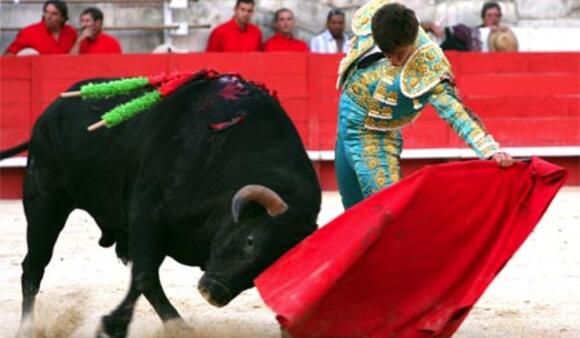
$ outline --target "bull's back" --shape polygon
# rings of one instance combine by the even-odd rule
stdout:
[[[76,207],[95,212],[95,217],[106,214],[104,201],[111,201],[121,203],[122,198],[121,193],[126,183],[126,168],[129,152],[123,145],[128,136],[126,128],[110,129],[105,128],[92,132],[87,131],[88,126],[100,120],[101,115],[126,101],[128,98],[115,98],[104,100],[84,100],[79,97],[72,98],[59,98],[52,103],[39,118],[35,124],[31,138],[29,156],[29,171],[42,170],[49,173],[47,179],[62,185],[74,201]],[[90,82],[96,83],[112,79],[93,79],[77,83],[67,90],[78,90],[82,84]],[[123,208],[119,206],[115,209]]]
[[[112,128],[101,128],[90,133],[86,128],[100,119],[101,115],[141,94],[100,100],[83,100],[79,98],[61,98],[55,101],[37,121],[31,142],[30,156],[37,159],[39,164],[51,167],[57,180],[63,184],[77,203],[77,207],[87,210],[97,217],[117,219],[136,190],[135,185],[137,181],[159,186],[167,195],[172,195],[172,189],[188,189],[187,193],[202,196],[238,188],[245,184],[264,184],[276,189],[283,190],[300,186],[304,195],[316,199],[320,193],[317,178],[296,129],[277,101],[263,89],[236,77],[229,77],[188,83],[150,109]],[[78,90],[83,83],[108,81],[112,79],[93,79],[78,83],[68,90]],[[233,94],[227,88],[229,81],[234,81],[239,90]]]

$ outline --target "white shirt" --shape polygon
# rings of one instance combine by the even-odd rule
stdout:
[[[338,53],[336,41],[327,28],[324,32],[312,38],[310,44],[310,51],[316,53]],[[343,34],[342,52],[347,53],[350,46],[350,41],[346,34]]]
[[[488,41],[490,33],[490,29],[486,27],[479,27],[480,36],[482,44],[482,52],[489,52],[490,50]]]

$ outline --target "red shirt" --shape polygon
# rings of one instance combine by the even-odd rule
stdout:
[[[287,37],[279,33],[277,33],[269,39],[264,43],[264,51],[268,52],[285,51],[309,52],[309,47],[304,41],[296,39],[292,37]]]
[[[58,39],[55,39],[50,32],[43,21],[26,27],[19,31],[14,41],[10,44],[6,50],[8,52],[16,53],[25,48],[32,48],[36,50],[41,54],[68,54],[76,41],[77,35],[74,29],[70,26],[65,24],[62,28]]]
[[[210,35],[207,47],[207,52],[243,52],[260,51],[261,49],[262,34],[260,30],[256,25],[250,24],[247,25],[245,30],[242,30],[235,21],[233,18],[231,20],[215,28]]]
[[[121,47],[117,39],[107,34],[100,32],[93,41],[88,38],[82,39],[79,49],[79,54],[118,54],[122,53]]]

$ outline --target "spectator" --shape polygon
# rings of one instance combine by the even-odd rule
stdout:
[[[489,51],[494,52],[517,52],[519,48],[517,38],[513,31],[507,28],[491,32],[488,39]]]
[[[490,1],[492,2],[487,2],[483,5],[481,13],[482,21],[483,19],[483,24],[477,27],[480,28],[484,27],[495,28],[500,27],[500,23],[502,16],[501,8],[499,4],[494,1]]]
[[[107,34],[102,32],[102,29],[104,17],[102,11],[94,6],[86,9],[81,13],[80,18],[81,31],[71,51],[71,54],[119,54],[123,52],[120,45],[116,38]]]
[[[320,34],[314,37],[311,41],[310,48],[312,52],[321,53],[347,53],[350,46],[350,42],[344,31],[345,29],[345,15],[343,11],[339,9],[333,9],[328,14],[326,24],[326,30]]]
[[[433,33],[441,42],[441,49],[446,50],[473,51],[490,51],[489,41],[490,43],[491,33],[498,31],[504,32],[509,30],[509,28],[501,24],[501,20],[502,14],[500,5],[497,2],[493,1],[484,4],[481,11],[481,15],[483,23],[475,28],[470,27],[464,24],[458,24],[453,26],[443,27],[434,22],[422,22],[421,25],[425,31]],[[511,30],[509,36],[510,41],[515,41],[515,46],[505,47],[510,50],[517,49],[517,39]],[[502,36],[508,36],[503,33]]]
[[[250,23],[251,17],[253,13],[255,5],[254,0],[237,0],[234,9],[234,15],[231,20],[215,28],[210,35],[207,47],[207,52],[246,52],[259,51],[261,48],[262,34],[260,30],[257,26]]]
[[[24,49],[34,49],[40,54],[68,54],[75,42],[77,36],[75,30],[70,26],[65,23],[68,19],[68,9],[67,5],[64,1],[56,0],[49,0],[44,3],[43,8],[43,15],[41,21],[23,28],[17,35],[15,40],[9,45],[5,52],[5,55],[15,55],[20,51]]]
[[[502,13],[500,5],[495,0],[484,4],[482,8],[481,15],[483,23],[482,25],[478,26],[483,44],[482,49],[484,51],[518,51],[518,43],[516,35],[506,26],[501,23]],[[496,41],[496,39],[501,36],[502,38]]]
[[[274,15],[274,29],[276,30],[276,34],[269,39],[264,44],[264,51],[268,52],[283,51],[289,51],[308,52],[309,50],[308,46],[304,41],[293,38],[293,30],[295,26],[294,14],[290,9],[283,8],[276,11]]]

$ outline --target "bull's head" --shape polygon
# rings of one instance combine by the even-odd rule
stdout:
[[[265,269],[285,252],[315,229],[315,223],[310,226],[305,224],[309,220],[301,219],[290,212],[287,203],[274,191],[264,186],[258,185],[249,185],[240,189],[233,197],[231,205],[231,218],[228,218],[228,225],[220,230],[212,242],[212,246],[209,260],[206,266],[206,272],[199,282],[198,288],[200,292],[209,303],[216,306],[224,306],[241,292],[253,286],[253,280]]]

